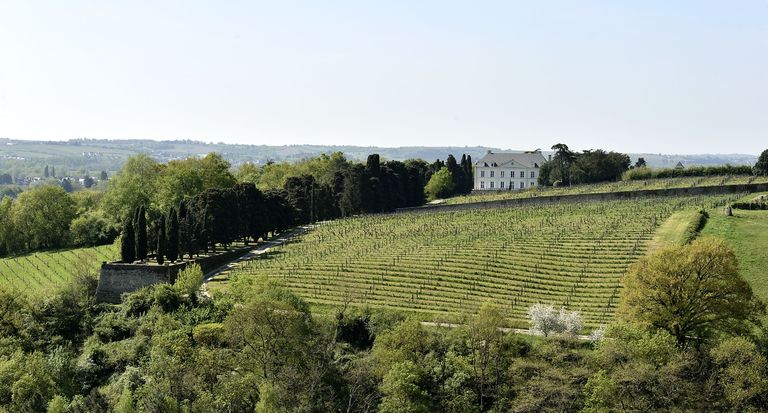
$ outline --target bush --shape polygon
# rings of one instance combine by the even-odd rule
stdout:
[[[128,316],[137,317],[147,313],[152,305],[155,301],[155,296],[150,286],[143,288],[131,293],[123,293],[121,306],[124,313]]]
[[[121,315],[117,313],[107,313],[101,317],[101,318],[94,327],[93,333],[104,343],[122,340],[131,336],[133,331],[131,324]]]
[[[180,272],[179,272],[173,285],[181,296],[187,296],[193,303],[196,302],[197,294],[198,290],[201,288],[203,281],[203,273],[200,266],[197,264],[189,264]]]
[[[768,210],[768,202],[739,202],[731,204],[731,207],[735,209],[750,210]]]
[[[623,175],[623,180],[640,180],[681,177],[704,176],[735,175],[753,175],[753,168],[748,165],[740,165],[736,166],[730,165],[719,165],[717,166],[695,166],[682,169],[668,168],[652,168],[644,167],[636,168],[626,171]]]
[[[213,347],[214,346],[218,346],[224,341],[223,339],[225,332],[224,325],[221,323],[208,323],[206,324],[202,324],[195,326],[192,332],[195,343]]]
[[[155,302],[164,312],[169,313],[178,309],[182,301],[178,291],[173,286],[166,284],[158,284],[155,288]]]

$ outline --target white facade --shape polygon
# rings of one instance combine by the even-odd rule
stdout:
[[[474,190],[485,191],[518,190],[534,187],[538,185],[538,180],[540,167],[546,160],[539,151],[519,153],[488,153],[474,164],[475,168],[474,175]]]

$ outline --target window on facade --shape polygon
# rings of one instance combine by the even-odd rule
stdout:
[[[532,170],[530,173],[530,178],[534,178],[535,174],[534,170],[533,172]]]
[[[514,182],[510,181],[510,185],[509,189],[514,189],[515,187],[515,186]]]
[[[484,189],[485,188],[485,184],[484,181],[480,181],[480,189]]]
[[[491,181],[490,184],[490,188],[493,189],[494,187],[494,181]]]
[[[504,189],[504,183],[502,180],[500,183],[500,189]]]
[[[521,189],[525,188],[525,184],[524,182],[520,182],[520,189]]]
[[[500,177],[503,178],[504,178],[505,173],[502,169],[502,171],[500,171]]]
[[[490,171],[490,177],[493,178],[494,176],[494,171]]]
[[[513,178],[515,177],[515,171],[510,171],[510,177]]]
[[[485,171],[483,170],[480,171],[480,175],[481,179],[483,177],[485,177]]]

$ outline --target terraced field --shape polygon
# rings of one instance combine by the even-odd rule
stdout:
[[[492,300],[505,309],[511,326],[525,326],[526,310],[531,304],[541,302],[580,310],[589,326],[602,324],[613,314],[621,287],[620,280],[628,266],[646,252],[647,244],[663,221],[675,212],[719,206],[739,196],[703,196],[573,204],[557,204],[469,211],[430,211],[358,217],[325,223],[258,258],[239,264],[229,276],[233,279],[263,276],[278,278],[287,286],[312,303],[320,305],[338,305],[345,302],[433,314],[452,314],[473,313],[484,300]]]
[[[500,200],[574,194],[586,194],[658,189],[683,188],[712,186],[757,183],[768,183],[768,176],[752,176],[733,176],[687,177],[641,180],[624,181],[596,184],[589,184],[558,188],[546,187],[536,187],[525,190],[511,191],[498,191],[485,194],[454,197],[445,200],[445,204],[459,204]]]
[[[41,294],[67,282],[77,273],[83,271],[94,270],[100,267],[102,261],[115,261],[119,256],[119,249],[116,244],[96,247],[34,253],[16,257],[0,259],[0,285],[5,285],[13,287],[26,294],[35,295]]]

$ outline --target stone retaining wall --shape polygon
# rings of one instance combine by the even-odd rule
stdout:
[[[118,262],[102,264],[96,295],[97,302],[120,303],[122,293],[135,291],[143,287],[159,283],[173,283],[178,273],[184,269],[188,264],[197,263],[201,268],[204,275],[240,257],[251,250],[251,246],[227,251],[210,256],[197,258],[193,260],[178,263],[162,265],[136,264],[127,264]]]
[[[750,192],[761,192],[768,191],[768,183],[761,183],[757,184],[739,184],[712,186],[626,191],[587,194],[545,195],[522,198],[489,201],[459,204],[446,204],[426,205],[418,207],[402,208],[395,211],[395,213],[408,212],[464,210],[473,209],[492,208],[553,203],[563,203],[620,200],[669,196],[724,194]]]

